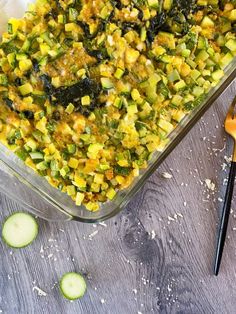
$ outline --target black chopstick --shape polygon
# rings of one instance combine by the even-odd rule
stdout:
[[[214,265],[214,273],[216,276],[218,275],[222,257],[224,246],[226,236],[229,217],[230,214],[231,204],[233,193],[234,185],[236,170],[236,162],[232,161],[231,164],[228,181],[225,198],[222,213],[219,230],[218,235],[217,245],[215,258]]]

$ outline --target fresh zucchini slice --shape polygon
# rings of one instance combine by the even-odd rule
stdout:
[[[22,212],[18,212],[13,214],[7,218],[3,225],[2,232],[2,237],[6,244],[14,248],[22,248],[27,246],[33,242],[33,241],[36,237],[38,233],[38,225],[34,217],[33,217],[29,214]]]
[[[74,272],[71,272],[64,274],[60,281],[60,290],[64,297],[70,300],[75,300],[79,298],[83,297],[86,291],[86,282],[82,275],[79,274]]]

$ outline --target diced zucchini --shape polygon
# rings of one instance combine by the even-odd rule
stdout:
[[[67,149],[69,153],[70,154],[75,154],[76,150],[76,145],[74,144],[69,144],[67,145]]]
[[[209,58],[209,54],[204,50],[201,50],[196,57],[195,61],[197,62],[202,61],[204,61],[208,59]]]
[[[32,63],[30,59],[26,59],[24,60],[20,60],[19,63],[19,69],[23,72],[30,70],[32,67]]]
[[[8,84],[8,79],[6,75],[4,74],[0,74],[0,86],[7,86]]]
[[[68,162],[68,166],[71,168],[76,169],[78,167],[79,163],[78,159],[74,158],[71,157]]]
[[[40,152],[34,151],[36,152],[31,152],[29,153],[30,157],[34,160],[44,160],[44,155]]]
[[[199,78],[201,74],[198,70],[194,69],[195,70],[192,70],[190,75],[193,80],[195,80]]]
[[[113,83],[109,78],[103,77],[102,76],[101,81],[102,87],[105,89],[112,89],[114,87]]]
[[[184,118],[185,114],[182,110],[179,110],[177,111],[173,114],[172,119],[178,122],[179,122]]]
[[[163,119],[159,119],[157,125],[162,129],[169,134],[174,128],[173,125],[169,122]]]
[[[29,49],[31,45],[31,40],[27,38],[24,42],[24,44],[22,46],[21,50],[24,52],[28,52]]]
[[[230,39],[226,42],[225,46],[229,49],[234,52],[235,50],[236,52],[236,39]]]
[[[120,109],[122,106],[122,99],[120,97],[116,97],[116,98],[113,104],[114,106]]]
[[[136,50],[132,48],[127,48],[125,54],[125,59],[126,63],[131,64],[135,63],[139,57],[140,54],[139,51]]]
[[[127,112],[129,115],[133,115],[137,113],[138,113],[137,105],[136,104],[132,104],[127,107]]]
[[[213,20],[208,17],[209,16],[204,16],[204,17],[201,23],[201,27],[205,28],[214,27],[215,24],[214,24]]]
[[[176,95],[175,94],[171,100],[171,104],[175,105],[176,106],[180,106],[182,102],[183,98],[183,97],[177,94]]]
[[[200,36],[198,39],[198,44],[197,48],[201,50],[203,49],[207,49],[208,47],[208,42],[207,38]]]
[[[58,23],[61,24],[65,24],[66,22],[66,16],[61,14],[59,14],[58,17]]]
[[[71,7],[69,9],[69,21],[74,22],[72,21],[76,21],[78,16],[78,11],[75,9]]]
[[[79,206],[82,204],[84,197],[84,193],[78,192],[77,191],[76,198],[76,205]]]
[[[93,143],[95,144],[90,144],[88,148],[88,154],[87,152],[88,157],[92,159],[96,159],[98,154],[101,149],[102,151],[103,145],[98,143]]]
[[[168,79],[170,82],[174,82],[180,80],[180,76],[177,70],[176,69],[174,70],[168,75]]]
[[[232,21],[236,21],[236,9],[234,9],[230,12],[229,17],[229,19]]]
[[[193,89],[192,94],[197,97],[198,97],[203,94],[204,94],[205,91],[203,87],[197,86],[196,85]]]
[[[29,83],[25,83],[27,84],[24,84],[20,86],[19,85],[19,90],[21,94],[22,95],[24,96],[29,94],[32,93],[33,89],[32,85]]]
[[[74,110],[75,107],[74,106],[72,103],[68,103],[70,104],[66,107],[65,112],[69,114],[71,114]]]
[[[173,0],[164,0],[163,7],[165,10],[169,11],[171,9],[173,2]]]
[[[122,79],[121,78],[123,75],[125,71],[123,69],[119,68],[117,68],[115,74],[114,72],[114,77],[118,79]]]
[[[36,168],[41,171],[43,171],[49,168],[49,167],[46,161],[42,161],[42,162],[37,163]]]
[[[233,56],[229,51],[227,54],[223,56],[220,60],[220,62],[219,62],[221,67],[224,68],[232,61],[234,57]]]
[[[219,81],[224,75],[224,71],[222,70],[217,70],[212,73],[212,77],[214,81]]]
[[[84,96],[81,98],[81,104],[84,106],[89,106],[91,102],[90,96],[88,95]]]
[[[134,101],[135,101],[139,99],[140,99],[140,94],[138,90],[137,89],[133,89],[131,92],[131,96]]]
[[[178,91],[186,87],[186,84],[184,80],[180,80],[180,81],[174,84],[174,88],[177,92]]]
[[[109,200],[111,200],[115,197],[116,193],[116,191],[112,188],[111,188],[107,191],[106,196],[107,196]]]
[[[159,6],[159,1],[157,0],[148,0],[147,3],[148,1],[148,5],[149,7],[157,9]]]

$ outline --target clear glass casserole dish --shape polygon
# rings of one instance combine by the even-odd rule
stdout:
[[[125,207],[136,192],[140,189],[147,179],[189,131],[203,114],[213,103],[218,96],[226,89],[236,76],[236,57],[225,70],[225,75],[217,86],[211,90],[206,99],[188,115],[184,118],[169,136],[169,142],[162,152],[155,152],[146,169],[142,170],[140,174],[127,189],[119,191],[116,197],[111,201],[101,204],[99,211],[91,212],[82,206],[76,206],[70,197],[51,186],[45,179],[41,177],[28,167],[13,153],[0,143],[0,187],[1,191],[16,201],[22,204],[23,208],[39,216],[48,220],[76,220],[82,222],[88,222],[92,223],[104,220],[114,216],[118,213]],[[4,15],[4,5],[9,15],[18,17],[22,15],[25,9],[26,2],[22,1],[21,9],[17,10],[17,14],[9,10],[13,5],[13,1],[4,1],[0,0],[1,15],[3,15],[3,20],[7,20],[7,14]],[[2,30],[0,24],[0,31]]]

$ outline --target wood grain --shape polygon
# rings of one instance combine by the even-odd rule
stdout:
[[[235,82],[216,102],[189,134],[151,177],[143,188],[120,215],[102,225],[85,225],[74,222],[64,223],[49,223],[39,219],[40,233],[37,239],[30,247],[20,250],[12,250],[0,241],[0,312],[12,314],[39,313],[92,313],[130,314],[145,313],[236,313],[236,230],[236,201],[233,202],[226,245],[220,274],[217,278],[212,275],[212,267],[216,238],[216,232],[225,189],[225,181],[229,168],[224,156],[230,156],[232,149],[232,142],[225,136],[222,125],[229,104],[236,92]],[[86,276],[88,283],[88,292],[82,300],[70,302],[62,298],[58,290],[58,279],[67,271],[80,271]],[[0,201],[0,222],[14,210],[24,209],[1,194]],[[213,192],[206,187],[205,179],[209,179],[217,185]],[[39,296],[33,287],[39,287],[46,292],[47,296]],[[172,179],[166,179],[161,176],[163,172],[172,173]],[[91,236],[97,230],[97,234]]]

